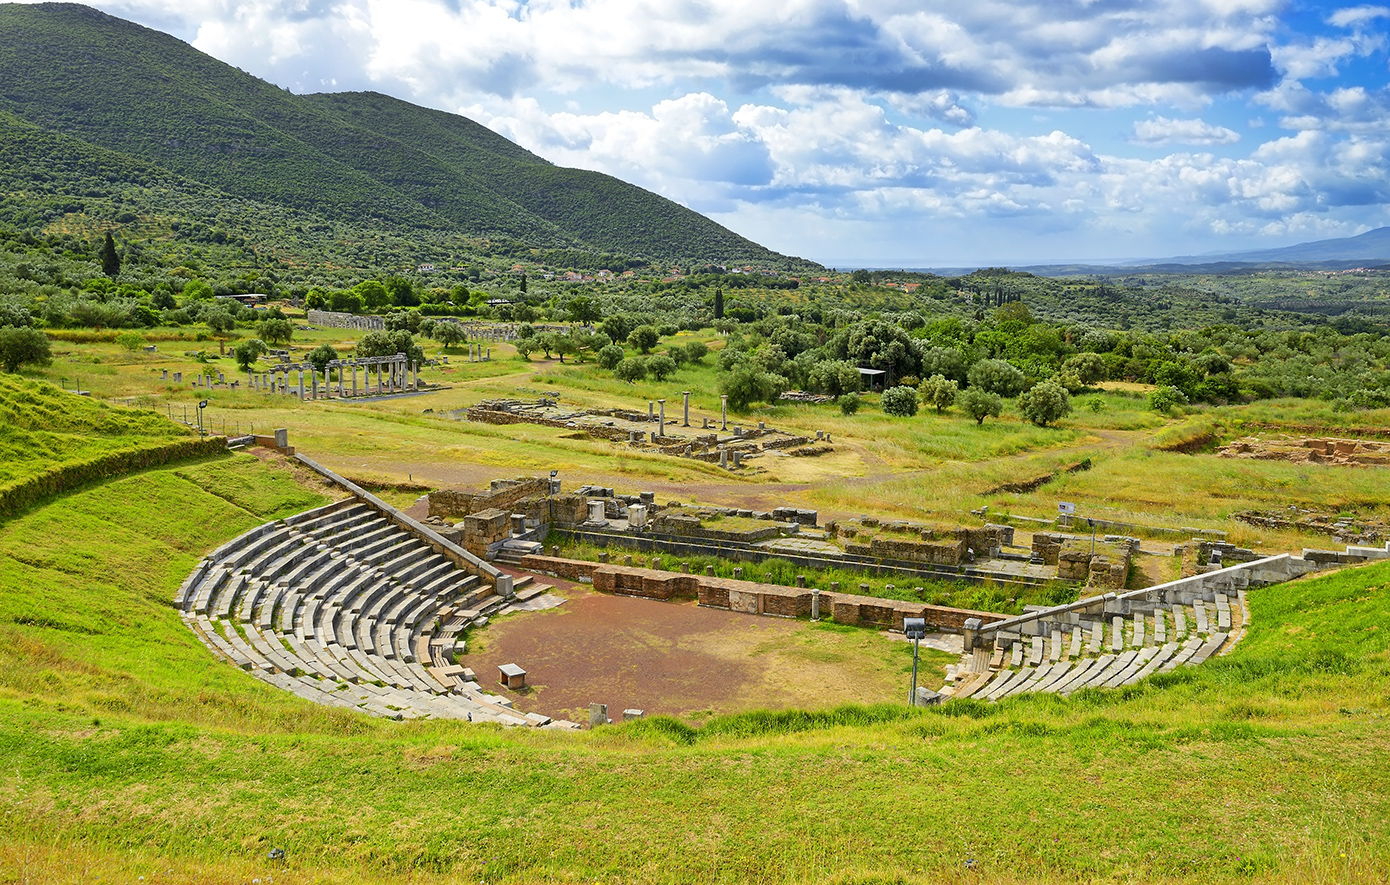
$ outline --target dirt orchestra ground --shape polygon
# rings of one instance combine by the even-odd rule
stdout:
[[[671,715],[697,720],[713,712],[726,713],[752,709],[823,708],[845,703],[905,702],[910,677],[911,647],[873,631],[702,608],[692,601],[671,602],[598,594],[583,585],[556,582],[556,594],[567,598],[562,605],[545,611],[512,613],[469,635],[468,653],[460,658],[489,690],[511,698],[517,709],[587,723],[590,702],[607,703],[611,719],[620,720],[623,709],[638,708],[650,715]],[[528,672],[528,691],[509,691],[498,684],[498,665],[514,662]]]

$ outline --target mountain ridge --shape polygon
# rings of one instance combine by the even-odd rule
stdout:
[[[536,249],[569,249],[663,260],[754,261],[811,265],[769,250],[672,201],[604,174],[557,166],[469,119],[374,93],[333,93],[297,96],[208,56],[174,37],[78,4],[0,4],[0,109],[29,124],[159,168],[232,196],[314,213],[332,221],[512,240]]]

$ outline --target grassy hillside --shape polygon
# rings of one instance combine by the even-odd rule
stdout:
[[[564,247],[656,257],[779,259],[769,251],[672,202],[607,176],[556,167],[470,121],[373,95],[298,97],[206,56],[174,38],[75,4],[0,5],[0,108],[41,127],[171,171],[236,197],[316,214],[331,221],[515,239],[536,247]],[[92,196],[100,196],[126,180],[120,175],[95,182]]]
[[[720,717],[699,728],[663,719],[580,734],[504,731],[455,723],[393,723],[312,707],[215,661],[181,626],[169,599],[200,553],[258,522],[321,502],[283,467],[230,455],[186,468],[151,471],[73,494],[0,527],[0,805],[6,821],[0,851],[5,878],[63,881],[106,879],[344,881],[581,881],[1383,881],[1390,868],[1390,776],[1387,772],[1390,564],[1253,591],[1254,628],[1230,656],[1124,690],[1018,698],[990,706],[966,701],[923,712],[894,707]],[[264,861],[271,846],[287,849],[284,868]]]
[[[88,462],[109,454],[134,451],[189,439],[189,430],[151,411],[120,408],[62,391],[45,382],[31,381],[12,375],[0,374],[0,493],[17,482],[33,476]]]

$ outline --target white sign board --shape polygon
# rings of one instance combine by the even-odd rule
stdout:
[[[1074,503],[1068,502],[1058,502],[1058,508],[1059,514],[1069,516],[1074,514],[1076,509]]]

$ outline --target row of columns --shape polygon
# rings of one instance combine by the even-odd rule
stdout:
[[[418,362],[408,362],[404,358],[394,361],[361,365],[354,363],[325,367],[322,382],[323,398],[332,398],[334,382],[330,375],[333,368],[338,368],[337,397],[344,398],[348,396],[375,395],[419,389]],[[273,370],[266,373],[249,373],[248,384],[250,389],[282,394],[297,393],[301,399],[320,399],[320,382],[318,370],[309,363],[309,388],[305,386],[305,366]],[[298,388],[290,386],[290,371],[298,371]],[[351,393],[347,393],[347,368],[351,368]],[[362,386],[359,390],[358,368],[363,370]],[[373,369],[376,373],[373,385]]]

